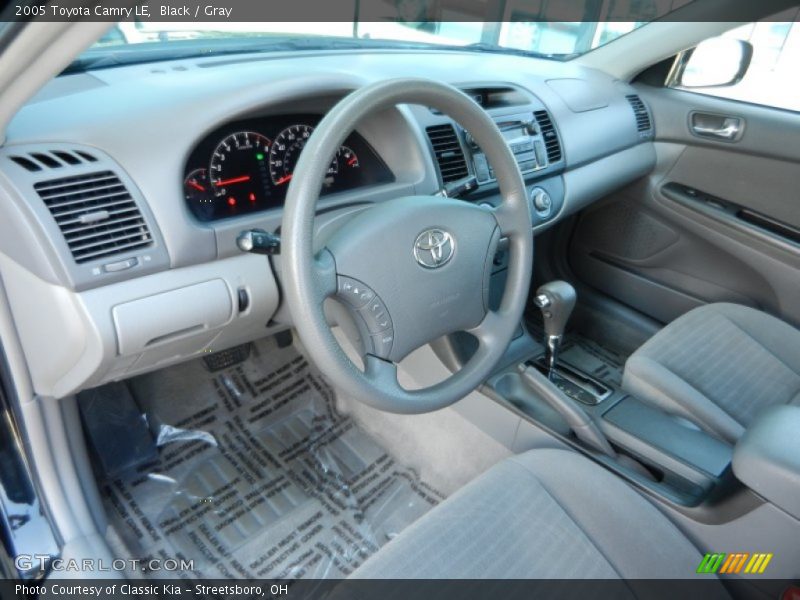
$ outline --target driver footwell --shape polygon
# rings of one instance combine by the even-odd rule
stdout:
[[[415,470],[403,466],[352,420],[336,411],[334,391],[293,347],[280,349],[272,338],[256,344],[246,361],[213,374],[198,360],[130,380],[127,385],[156,446],[145,463],[112,475],[99,473],[99,485],[109,522],[132,558],[177,558],[193,562],[192,576],[214,578],[337,578],[346,576],[385,543],[443,499],[443,495],[421,479]],[[102,388],[80,399],[85,421],[92,418],[86,408],[114,410],[113,399],[102,398]],[[102,472],[102,449],[94,439],[95,467]],[[187,576],[161,571],[150,577]]]

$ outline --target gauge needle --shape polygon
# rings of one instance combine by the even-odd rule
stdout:
[[[354,157],[349,160],[348,160],[347,164],[350,166],[354,165],[357,161],[357,158]]]
[[[239,177],[231,178],[224,180],[220,180],[214,183],[217,187],[223,186],[250,181],[251,177],[249,175],[245,175]]]
[[[285,183],[286,183],[292,179],[292,174],[288,174],[283,177],[279,179],[275,182],[277,186],[278,185],[281,185]]]
[[[188,185],[201,192],[206,192],[205,188],[195,181],[187,181]]]

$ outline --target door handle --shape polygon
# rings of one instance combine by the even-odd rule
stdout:
[[[694,132],[700,135],[725,139],[734,139],[740,130],[738,124],[730,123],[722,128],[708,127],[704,127],[696,125],[693,128]]]
[[[726,117],[718,115],[714,115],[698,113],[693,113],[691,121],[691,129],[694,134],[701,137],[721,139],[727,141],[732,141],[738,138],[743,129],[743,124],[742,119],[735,117]]]

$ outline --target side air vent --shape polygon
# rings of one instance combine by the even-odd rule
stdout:
[[[560,144],[557,133],[550,117],[546,110],[534,111],[534,117],[541,130],[545,145],[549,163],[559,162],[562,157],[562,153]]]
[[[27,153],[23,155],[11,155],[9,158],[20,166],[31,172],[36,172],[48,169],[57,169],[68,166],[72,166],[97,162],[97,158],[86,152],[82,151],[71,151],[56,150],[47,152],[37,152]]]
[[[428,127],[426,131],[432,145],[443,182],[448,183],[464,178],[469,174],[462,147],[452,123]]]
[[[37,183],[34,187],[56,221],[76,262],[81,263],[149,246],[153,241],[151,233],[138,207],[125,186],[112,171],[102,171],[84,175],[60,178]]]
[[[638,132],[648,132],[652,127],[651,120],[648,111],[640,97],[635,94],[625,96],[628,102],[629,102],[633,110],[636,119],[637,129]]]

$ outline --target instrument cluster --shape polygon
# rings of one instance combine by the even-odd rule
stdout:
[[[192,152],[187,163],[183,185],[185,200],[190,211],[199,221],[212,221],[281,207],[299,157],[316,124],[321,119],[320,115],[288,115],[240,121],[228,124],[214,131],[201,141]],[[361,136],[354,131],[331,159],[321,193],[325,194],[393,181],[394,177],[386,165]]]

